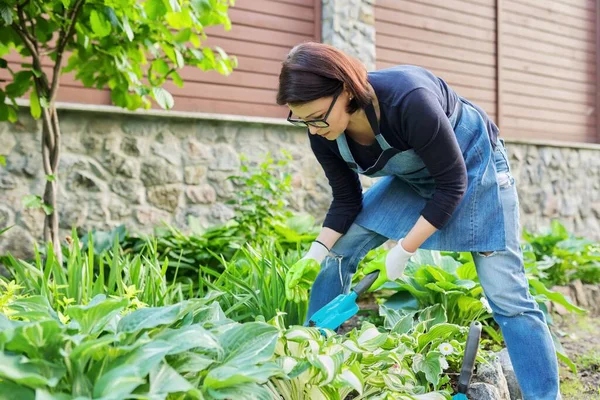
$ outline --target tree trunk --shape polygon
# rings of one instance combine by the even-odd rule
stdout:
[[[55,255],[61,265],[62,263],[62,254],[59,233],[57,198],[58,170],[60,151],[60,130],[57,112],[54,104],[52,102],[49,108],[43,108],[42,154],[43,164],[46,176],[51,175],[54,179],[46,179],[46,184],[43,199],[44,204],[52,207],[51,213],[46,214],[44,226],[44,238],[46,242],[52,242]]]

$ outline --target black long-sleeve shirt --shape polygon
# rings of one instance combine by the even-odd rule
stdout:
[[[435,193],[422,210],[421,215],[436,228],[441,229],[448,221],[463,197],[467,184],[467,174],[464,159],[449,119],[459,98],[456,92],[449,87],[445,81],[424,68],[406,65],[370,72],[367,77],[375,92],[379,102],[380,114],[379,126],[381,134],[392,147],[401,150],[413,149],[420,156],[436,184]],[[341,233],[346,232],[362,208],[362,189],[357,173],[350,169],[340,155],[336,142],[309,133],[311,148],[324,171],[332,190],[333,199],[323,225]],[[367,146],[356,143],[347,135],[348,145],[356,161],[364,170],[374,164],[382,150],[377,142]],[[491,143],[495,145],[498,134],[498,128],[481,108],[469,103],[476,108],[486,122]]]

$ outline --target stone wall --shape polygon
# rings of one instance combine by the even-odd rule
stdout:
[[[68,234],[73,225],[85,230],[95,229],[108,230],[124,222],[132,231],[149,232],[164,220],[185,230],[189,216],[194,216],[205,226],[222,223],[232,216],[232,210],[225,204],[235,189],[226,177],[238,172],[242,153],[252,162],[260,162],[269,151],[276,158],[282,157],[280,150],[285,149],[291,153],[294,192],[289,201],[293,210],[309,212],[322,222],[330,201],[330,190],[320,166],[312,154],[304,131],[276,120],[221,121],[164,113],[149,115],[127,113],[109,107],[99,111],[60,110],[63,148],[59,174],[59,205],[62,236]],[[600,146],[589,145],[585,148],[560,147],[508,142],[507,147],[520,194],[522,226],[533,231],[548,226],[551,218],[559,218],[569,230],[590,238],[600,239]],[[22,122],[16,125],[0,123],[0,154],[7,155],[7,167],[0,167],[0,228],[10,225],[17,225],[0,237],[0,252],[32,250],[33,239],[42,239],[43,220],[41,211],[22,207],[22,197],[28,194],[42,194],[44,181],[40,152],[40,123],[21,113]],[[369,178],[361,177],[365,190],[373,183]]]
[[[368,70],[375,70],[376,60],[374,5],[375,0],[322,0],[322,39],[323,43],[330,44],[357,58],[363,62]]]

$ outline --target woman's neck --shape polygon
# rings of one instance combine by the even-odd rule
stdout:
[[[375,141],[375,134],[370,124],[364,109],[358,109],[351,117],[347,127],[346,132],[352,139],[361,144],[369,145]],[[378,122],[380,118],[380,111],[378,101],[372,86],[369,85],[371,90],[372,100],[376,113]]]

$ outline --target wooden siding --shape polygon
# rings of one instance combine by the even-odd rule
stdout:
[[[175,100],[174,110],[271,117],[283,117],[287,115],[285,107],[276,106],[275,100],[281,63],[293,45],[306,41],[320,40],[320,1],[310,0],[236,0],[235,6],[230,7],[229,14],[232,24],[231,30],[226,31],[221,27],[211,27],[207,29],[208,40],[205,44],[211,47],[220,46],[229,54],[238,57],[238,66],[231,75],[225,76],[213,71],[205,72],[196,68],[186,67],[179,71],[184,81],[182,88],[170,83],[165,86],[173,95]],[[84,88],[82,84],[74,79],[72,73],[61,77],[61,86],[59,92],[58,101],[111,105],[109,90],[100,90]],[[7,57],[13,70],[19,70],[22,61],[17,54]],[[10,77],[2,75],[8,71],[0,69],[0,81]],[[51,61],[48,59],[46,71],[50,73]]]
[[[434,0],[377,0],[375,14],[376,24],[377,68],[384,68],[399,64],[412,64],[425,67],[448,82],[459,94],[478,104],[494,119],[496,111],[496,49],[495,26],[495,0],[478,0],[469,2],[461,0],[448,0],[441,2]]]
[[[435,0],[378,0],[376,4],[377,56],[377,68],[383,68],[398,64],[416,64],[427,68],[446,80],[459,94],[482,106],[499,125],[503,136],[510,137],[586,142],[600,142],[597,114],[600,101],[598,84],[599,78],[597,49],[600,41],[600,33],[596,31],[600,20],[597,14],[597,0],[449,0],[442,3]]]
[[[502,130],[506,137],[521,137],[583,142],[598,142],[596,93],[597,89],[597,50],[595,0],[547,0],[542,2],[534,0],[501,0],[501,51],[502,79],[501,85],[502,107]]]

